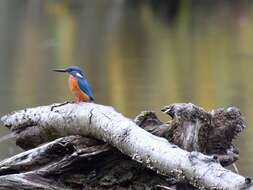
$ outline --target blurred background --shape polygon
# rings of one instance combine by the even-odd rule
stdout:
[[[240,149],[240,160],[236,163],[241,174],[252,176],[253,172],[253,84],[253,1],[239,0],[105,0],[0,0],[0,114],[23,108],[72,100],[72,96],[67,87],[67,75],[50,72],[51,68],[60,68],[71,65],[78,65],[83,69],[93,89],[96,102],[102,104],[111,105],[128,117],[134,117],[143,110],[155,110],[163,120],[169,119],[160,113],[160,108],[173,102],[191,102],[209,110],[221,107],[236,106],[240,108],[246,119],[247,126],[236,143]],[[0,143],[0,160],[21,151],[15,144],[13,139]],[[0,137],[8,133],[6,129],[0,128]]]

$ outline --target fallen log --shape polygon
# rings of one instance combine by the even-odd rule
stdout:
[[[154,134],[165,137],[171,142],[177,144],[178,146],[169,143],[166,139],[155,136],[140,128],[133,122],[115,111],[110,107],[95,104],[85,103],[80,104],[68,104],[60,106],[53,105],[27,109],[11,113],[1,118],[3,125],[10,128],[12,132],[16,134],[17,138],[17,144],[25,149],[33,148],[41,144],[63,136],[74,135],[80,135],[101,140],[115,147],[114,151],[117,156],[121,154],[115,150],[117,149],[129,157],[124,157],[128,162],[135,163],[128,158],[138,161],[140,166],[144,166],[165,176],[171,176],[175,177],[177,181],[187,181],[195,187],[200,189],[204,188],[231,189],[251,189],[252,185],[249,179],[234,173],[222,167],[218,160],[224,165],[232,164],[238,157],[238,152],[232,144],[232,140],[244,127],[243,119],[238,109],[232,108],[225,110],[217,110],[211,113],[206,112],[202,109],[190,104],[174,104],[164,108],[163,111],[171,116],[173,119],[167,123],[163,123],[151,112],[146,112],[138,116],[135,121],[138,125],[143,127]],[[66,154],[64,153],[64,158],[55,161],[55,167],[52,167],[52,163],[46,164],[42,161],[38,163],[42,164],[35,169],[36,164],[27,163],[34,166],[27,170],[17,169],[17,165],[22,166],[13,159],[0,162],[0,172],[4,176],[0,177],[0,181],[15,175],[13,180],[20,179],[20,175],[24,175],[30,179],[31,172],[37,175],[50,170],[50,168],[58,168],[50,171],[57,171],[64,167],[59,163],[65,158]],[[224,139],[224,145],[220,146],[216,140],[225,136],[229,138]],[[37,151],[39,147],[20,154],[30,154]],[[161,187],[166,187],[166,179],[161,182]],[[81,151],[77,147],[77,151],[70,151],[71,155]],[[198,151],[215,156],[207,156],[195,151]],[[51,147],[50,143],[42,146]],[[103,153],[103,148],[99,147],[95,152],[101,148]],[[183,148],[191,152],[180,149]]]
[[[100,141],[90,139],[79,136],[68,136],[53,141],[38,147],[19,154],[0,163],[0,189],[3,188],[10,187],[10,189],[34,189],[38,188],[47,189],[127,189],[146,189],[160,185],[165,187],[174,183],[163,176],[158,175],[142,166],[140,163],[133,161],[128,157],[121,154],[115,149],[110,146],[105,144]]]

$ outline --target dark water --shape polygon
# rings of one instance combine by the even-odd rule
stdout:
[[[83,68],[93,89],[97,103],[111,105],[127,116],[133,117],[141,111],[151,109],[158,112],[162,106],[175,102],[192,102],[201,106],[208,110],[219,107],[238,106],[246,117],[247,127],[241,135],[237,143],[241,150],[238,168],[243,175],[253,175],[253,85],[253,4],[248,1],[223,1],[219,0],[209,1],[188,1],[150,0],[144,1],[122,0],[74,0],[70,1],[46,0],[0,0],[0,115],[21,108],[48,104],[72,99],[72,95],[68,92],[66,76],[51,72],[50,68],[59,68],[69,65],[78,65]],[[12,140],[0,143],[0,160],[19,151]],[[0,136],[7,134],[8,130],[0,129]]]

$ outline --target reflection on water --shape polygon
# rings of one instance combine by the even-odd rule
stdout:
[[[137,1],[116,0],[102,1],[98,0],[88,1],[74,0],[58,1],[44,0],[46,1],[32,0],[23,1],[15,0],[1,0],[0,5],[0,106],[0,114],[25,107],[61,102],[72,98],[66,85],[66,78],[62,75],[51,72],[50,68],[63,67],[69,65],[79,65],[84,69],[88,79],[92,86],[97,103],[111,105],[129,117],[133,117],[141,111],[147,109],[152,109],[158,112],[161,107],[173,102],[192,102],[208,109],[233,105],[239,107],[246,117],[248,127],[242,134],[238,143],[241,151],[241,155],[238,166],[242,174],[250,176],[253,172],[252,128],[253,120],[253,87],[251,83],[253,79],[253,42],[253,4],[243,0],[232,3],[228,1],[165,1],[161,0]],[[14,145],[13,139],[0,144],[0,160],[20,150]],[[1,136],[8,132],[4,129],[0,129]]]

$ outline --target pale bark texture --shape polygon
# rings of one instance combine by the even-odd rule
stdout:
[[[160,122],[153,112],[144,112],[133,121],[116,112],[112,107],[104,106],[91,103],[82,103],[78,104],[69,104],[58,106],[53,105],[27,109],[11,113],[1,118],[3,125],[10,128],[17,137],[17,144],[25,149],[31,149],[12,158],[0,162],[0,181],[4,184],[19,183],[23,178],[22,185],[39,185],[31,179],[42,181],[40,185],[49,184],[51,189],[67,188],[94,188],[101,189],[116,188],[137,189],[133,182],[138,184],[146,183],[148,187],[164,188],[175,183],[168,179],[175,179],[177,184],[187,182],[199,189],[252,189],[252,185],[249,179],[225,169],[222,165],[228,165],[237,160],[239,152],[232,144],[233,139],[244,127],[243,118],[237,108],[221,109],[210,112],[206,112],[202,109],[191,104],[174,104],[166,107],[161,110],[170,115],[173,119],[166,123]],[[82,176],[77,176],[75,180],[71,179],[62,180],[58,177],[68,173],[73,173],[81,168],[85,172],[76,172]],[[125,175],[115,179],[111,176],[117,176],[117,172],[110,176],[100,173],[106,165],[105,171],[115,172],[115,167],[119,166],[119,173]],[[81,135],[79,136],[66,137],[32,149],[43,143],[51,141],[57,138],[70,135]],[[137,168],[141,174],[131,171]],[[99,141],[105,142],[115,148],[112,148]],[[78,179],[84,181],[72,183]],[[93,185],[91,179],[96,179]],[[155,179],[153,185],[150,179]],[[95,137],[98,141],[90,140]],[[48,156],[49,151],[52,157]],[[92,166],[97,169],[92,170]],[[52,183],[56,181],[60,184]],[[130,171],[125,173],[121,171]],[[65,183],[69,180],[69,184]]]

